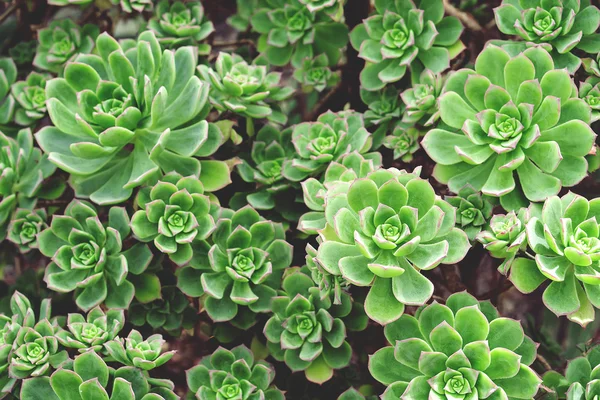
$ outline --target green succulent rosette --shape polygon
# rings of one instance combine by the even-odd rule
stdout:
[[[542,381],[530,366],[536,358],[536,344],[524,334],[521,324],[516,320],[499,317],[495,308],[488,302],[479,302],[473,297],[463,292],[451,295],[444,306],[436,302],[419,310],[414,317],[405,315],[385,328],[385,334],[388,341],[395,345],[382,348],[369,357],[369,370],[374,378],[388,387],[380,398],[387,400],[402,398],[451,400],[500,399],[533,399]]]
[[[24,380],[21,392],[21,399],[34,399],[43,398],[49,400],[86,400],[99,399],[122,400],[176,400],[180,398],[173,392],[173,388],[168,386],[156,387],[150,384],[157,380],[150,378],[137,368],[129,367],[122,367],[115,370],[109,367],[103,359],[95,351],[89,351],[75,357],[73,362],[56,371],[49,377],[44,377]]]
[[[20,328],[14,340],[10,363],[8,370],[11,377],[18,379],[25,379],[31,377],[43,376],[49,374],[50,371],[57,368],[68,359],[68,355],[66,351],[61,349],[60,345],[55,335],[55,327],[46,319],[42,319],[32,327],[24,326]]]
[[[12,359],[12,355],[15,349],[16,340],[22,329],[34,327],[36,323],[35,315],[32,309],[29,299],[18,291],[15,291],[11,297],[9,303],[9,314],[0,313],[0,397],[3,398],[12,392],[19,378],[9,373],[9,369]],[[41,320],[45,317],[49,317],[49,302],[45,300],[42,304],[40,319]]]
[[[385,136],[390,132],[391,128],[396,125],[405,109],[405,107],[400,97],[396,88],[392,87],[388,87],[380,91],[368,91],[361,88],[360,92],[360,96],[363,102],[367,105],[368,109],[363,113],[365,125],[368,129],[375,127],[373,134],[373,140],[372,149],[377,149],[382,145],[385,140]]]
[[[307,380],[320,384],[329,380],[333,375],[334,370],[346,367],[350,361],[352,350],[346,339],[346,327],[342,318],[349,314],[351,308],[333,306],[329,298],[321,298],[318,288],[314,287],[314,282],[306,275],[300,272],[295,272],[288,275],[283,281],[281,295],[272,298],[271,305],[273,316],[265,323],[264,332],[270,353],[277,361],[284,361],[292,371],[304,371]]]
[[[458,196],[446,196],[445,200],[456,208],[456,225],[462,229],[467,235],[471,241],[474,241],[477,234],[486,226],[492,215],[494,204],[494,199],[484,195],[476,191],[470,186],[465,186],[458,192]]]
[[[187,382],[190,392],[194,394],[198,400],[229,399],[260,400],[258,399],[285,400],[284,394],[272,384],[275,376],[275,370],[271,365],[263,361],[255,360],[253,352],[244,345],[240,345],[230,350],[220,347],[210,355],[203,358],[199,364],[186,371]]]
[[[11,86],[11,92],[18,105],[14,117],[17,124],[23,126],[31,126],[46,115],[46,99],[45,88],[46,82],[50,77],[50,75],[31,72],[24,81],[19,81]]]
[[[256,323],[256,313],[270,312],[269,301],[275,295],[284,271],[292,263],[292,247],[285,239],[285,234],[282,224],[263,219],[254,208],[247,206],[219,219],[212,237],[212,245],[206,242],[196,242],[194,249],[194,257],[188,266],[178,272],[178,286],[184,293],[192,297],[204,296],[204,308],[214,322],[229,322],[241,329],[247,329]]]
[[[490,220],[488,226],[476,235],[476,240],[480,242],[487,251],[495,258],[504,259],[498,270],[503,274],[507,274],[510,269],[515,258],[520,251],[525,251],[527,246],[527,237],[526,226],[529,219],[530,213],[528,209],[522,208],[517,211],[511,211],[506,214],[495,214]]]
[[[291,220],[297,221],[296,212],[286,199],[290,197],[295,198],[295,190],[297,185],[292,184],[281,175],[283,162],[294,157],[295,150],[291,140],[292,128],[282,129],[272,125],[265,125],[258,132],[253,142],[250,154],[242,155],[241,161],[236,167],[238,173],[245,182],[256,184],[256,190],[250,193],[238,193],[233,197],[241,204],[240,208],[247,204],[258,210],[275,210],[286,218],[287,216]]]
[[[366,64],[360,75],[361,88],[371,91],[379,91],[389,84],[399,81],[410,67],[413,74],[419,75],[424,68],[439,74],[450,66],[450,61],[463,50],[464,46],[460,40],[463,29],[462,23],[455,17],[444,17],[444,6],[442,0],[420,0],[414,1],[375,0],[375,14],[366,19],[351,32],[350,37],[351,44],[359,53],[359,57],[365,60]]]
[[[354,151],[364,154],[372,147],[372,135],[365,129],[362,115],[351,111],[344,111],[336,113],[329,111],[318,116],[317,122],[305,122],[294,126],[292,134],[292,141],[296,150],[296,154],[293,159],[284,162],[282,172],[283,176],[288,180],[296,182],[321,173],[325,170],[328,164],[338,161],[347,154]]]
[[[319,230],[324,228],[326,224],[325,211],[326,195],[335,193],[347,190],[348,186],[358,178],[364,178],[369,174],[381,167],[382,159],[380,153],[375,152],[363,155],[355,151],[344,156],[338,161],[332,161],[324,172],[322,180],[318,180],[314,178],[309,178],[302,182],[303,198],[307,207],[311,210],[300,217],[298,224],[298,229],[303,232],[310,235],[317,235]]]
[[[545,201],[541,213],[532,213],[526,228],[529,247],[531,251],[514,260],[510,272],[510,279],[517,289],[524,293],[531,293],[546,281],[551,281],[541,297],[547,308],[558,316],[566,316],[570,320],[584,326],[595,319],[595,307],[600,309],[600,227],[597,221],[600,220],[600,199],[588,200],[571,192],[562,197],[552,196]]]
[[[343,276],[349,282],[358,286],[371,286],[365,301],[365,311],[371,319],[383,325],[395,321],[403,314],[405,305],[421,305],[426,303],[433,294],[433,285],[420,271],[430,270],[441,264],[452,264],[462,260],[470,247],[468,237],[461,229],[456,227],[455,208],[437,196],[429,182],[419,178],[416,174],[391,168],[377,170],[349,184],[342,190],[326,195],[325,209],[326,225],[319,233],[320,243],[316,260],[331,274]]]
[[[500,43],[515,55],[524,50],[531,43],[542,45],[550,52],[558,69],[567,68],[570,73],[575,73],[581,65],[581,60],[573,51],[577,50],[594,54],[600,52],[600,35],[597,31],[600,24],[600,10],[588,0],[577,1],[559,0],[535,0],[529,1],[503,0],[502,5],[494,10],[496,23],[501,32],[508,35],[520,36],[525,42],[504,41]]]
[[[147,303],[136,302],[129,308],[128,315],[128,321],[134,325],[140,327],[148,325],[155,330],[161,329],[173,336],[179,336],[183,330],[192,329],[197,319],[197,310],[193,308],[185,295],[175,286],[163,286],[161,292],[161,298]]]
[[[108,222],[105,226],[100,220],[96,210],[91,204],[76,199],[69,203],[63,215],[54,215],[50,226],[38,235],[39,250],[46,256],[52,258],[52,262],[47,266],[44,279],[50,289],[62,293],[75,292],[76,305],[86,312],[101,304],[105,304],[108,308],[127,309],[134,296],[135,286],[127,279],[129,273],[136,275],[143,273],[152,259],[152,253],[146,244],[137,243],[124,251],[122,242],[130,235],[129,218],[125,209],[120,207],[113,207],[109,210]]]
[[[153,241],[156,247],[162,252],[168,254],[173,261],[180,265],[186,264],[191,258],[193,253],[191,243],[195,240],[204,240],[211,234],[215,227],[215,222],[211,213],[211,209],[217,207],[204,192],[204,187],[198,179],[192,176],[184,177],[175,173],[168,173],[154,187],[145,187],[138,193],[137,204],[140,209],[132,216],[131,225],[133,233],[138,239],[144,242]]]
[[[16,139],[8,136],[0,132],[0,238],[4,238],[14,210],[17,206],[28,209],[33,209],[38,198],[50,198],[60,196],[65,186],[57,182],[51,190],[45,181],[53,174],[56,168],[49,160],[47,155],[42,153],[38,148],[34,147],[33,136],[30,129],[23,129],[17,132]]]
[[[440,115],[447,128],[430,130],[421,143],[436,164],[433,176],[440,182],[448,185],[451,191],[455,193],[467,184],[486,195],[499,197],[503,207],[508,210],[526,207],[529,201],[541,201],[558,193],[562,187],[574,186],[586,176],[588,166],[585,157],[592,148],[596,136],[590,127],[590,106],[578,97],[577,90],[568,71],[556,69],[550,53],[539,47],[530,48],[514,58],[497,46],[489,45],[478,55],[474,70],[464,69],[450,75],[440,100]]]
[[[175,350],[171,351],[163,352],[163,347],[166,342],[160,334],[154,334],[145,339],[138,331],[133,329],[126,338],[118,337],[104,344],[104,346],[109,355],[117,362],[129,366],[133,366],[142,370],[147,371],[163,365],[173,357]]]
[[[223,141],[223,136],[218,127],[206,121],[205,117],[209,110],[207,103],[209,88],[196,77],[197,51],[191,47],[163,51],[153,32],[145,31],[138,38],[137,42],[127,41],[121,45],[105,32],[97,38],[97,55],[78,54],[76,60],[65,67],[64,78],[51,79],[46,86],[48,112],[55,126],[42,128],[36,135],[39,145],[48,154],[51,161],[71,174],[71,183],[78,197],[90,198],[96,204],[114,204],[127,200],[135,187],[154,182],[164,174],[174,171],[183,175],[200,177],[206,191],[218,190],[230,182],[230,172],[226,162],[205,159],[216,151]]]
[[[284,87],[280,84],[281,72],[268,72],[268,65],[248,64],[240,55],[220,52],[215,63],[215,70],[205,65],[198,66],[198,71],[202,78],[212,86],[209,96],[211,102],[220,112],[229,111],[250,119],[259,119],[266,118],[274,123],[284,124],[287,120],[286,115],[282,113],[277,103],[287,99],[294,93],[293,87]]]
[[[120,6],[123,11],[127,13],[131,13],[135,12],[140,13],[147,11],[151,11],[154,7],[154,3],[150,0],[111,0],[112,3]]]
[[[31,41],[23,41],[18,43],[13,47],[9,49],[9,54],[12,59],[17,65],[21,66],[32,63],[36,52],[37,43],[36,39]]]
[[[115,339],[123,327],[125,322],[124,314],[123,310],[110,309],[105,312],[100,307],[96,306],[88,312],[86,317],[77,313],[71,313],[68,315],[66,329],[60,329],[56,334],[57,339],[64,347],[77,349],[81,354],[93,349],[94,352],[106,355],[103,345],[109,341]]]
[[[432,126],[439,120],[439,114],[438,99],[442,92],[445,80],[441,74],[436,74],[429,70],[426,70],[421,73],[418,80],[413,83],[412,87],[402,92],[400,96],[406,107],[402,117],[402,122],[406,124],[419,124],[425,126]]]
[[[348,29],[346,24],[334,20],[324,9],[311,11],[308,6],[297,0],[264,0],[259,2],[257,10],[252,14],[251,21],[252,29],[260,34],[258,41],[258,49],[266,58],[270,64],[277,66],[283,66],[290,63],[297,68],[301,67],[304,60],[313,58],[321,54],[327,54],[330,65],[336,65],[341,58],[342,52],[348,41]]]
[[[413,154],[421,148],[419,140],[422,135],[420,131],[417,128],[411,127],[406,128],[403,124],[399,123],[393,130],[391,135],[386,136],[383,142],[383,146],[389,149],[393,150],[393,156],[394,160],[400,159],[403,162],[411,162],[413,159]]]
[[[11,94],[11,85],[15,83],[17,78],[17,68],[12,58],[2,57],[0,60],[0,125],[5,125],[12,122],[15,111],[16,102],[14,98]]]
[[[27,210],[29,209],[17,209],[8,228],[8,232],[7,239],[16,245],[21,253],[26,253],[39,247],[37,235],[42,231],[47,228],[47,214],[45,209]]]
[[[600,120],[600,80],[598,80],[598,83],[592,84],[593,80],[588,77],[588,80],[580,83],[579,92],[579,97],[585,101],[589,106],[591,110],[591,117],[590,122],[593,123]]]
[[[197,1],[187,2],[176,1],[171,3],[167,0],[162,0],[158,4],[155,10],[155,15],[148,23],[148,28],[153,30],[162,46],[166,48],[175,48],[192,45],[198,46],[198,52],[202,55],[207,55],[210,51],[210,45],[198,43],[207,38],[214,30],[213,23],[206,18],[204,9],[201,3]]]
[[[96,25],[87,24],[82,27],[78,26],[70,19],[63,19],[50,22],[49,26],[38,31],[38,44],[33,64],[37,68],[55,73],[61,73],[68,62],[73,60],[78,54],[87,54],[91,53],[95,46],[94,42],[99,34],[99,29]]]
[[[322,54],[312,59],[308,59],[304,60],[301,67],[294,69],[293,77],[301,84],[304,92],[309,93],[313,91],[321,92],[328,88],[331,88],[335,86],[340,82],[341,76],[339,71],[334,72],[330,70],[328,58],[326,54]]]
[[[547,394],[545,398],[549,400],[567,399],[572,400],[594,400],[600,397],[600,367],[600,347],[595,346],[590,349],[582,356],[570,360],[567,366],[564,376],[555,371],[549,371],[543,375],[543,384],[547,387],[554,391]]]

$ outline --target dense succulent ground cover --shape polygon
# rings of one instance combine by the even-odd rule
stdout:
[[[279,400],[283,399],[396,400],[600,400],[600,187],[596,171],[600,166],[596,137],[600,127],[600,8],[592,0],[109,0],[1,0],[0,11],[0,399],[43,400]]]

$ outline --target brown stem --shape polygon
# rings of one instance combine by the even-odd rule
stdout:
[[[0,23],[2,22],[12,14],[17,8],[17,4],[16,2],[8,6],[8,8],[1,14],[0,15]]]
[[[445,10],[448,15],[454,16],[459,19],[462,23],[470,29],[474,31],[482,31],[483,29],[479,23],[475,19],[471,14],[462,11],[458,9],[451,4],[449,0],[443,0]]]
[[[544,368],[547,371],[553,370],[552,366],[549,363],[543,356],[538,353],[536,357],[536,358]]]
[[[220,48],[229,47],[239,47],[243,45],[248,45],[254,47],[255,47],[255,42],[249,39],[240,39],[240,40],[228,42],[216,42],[212,43],[212,47]]]
[[[326,111],[327,104],[330,99],[337,93],[341,86],[339,83],[338,85],[331,89],[325,96],[321,98],[317,104],[309,114],[303,119],[306,121],[314,121],[321,114]]]

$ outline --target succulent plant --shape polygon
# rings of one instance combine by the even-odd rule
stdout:
[[[334,275],[326,270],[316,261],[317,251],[314,247],[307,243],[306,250],[305,263],[308,274],[319,289],[320,297],[322,299],[329,299],[336,305],[341,304],[343,293],[349,288],[350,284],[340,275]]]
[[[11,86],[11,92],[18,105],[15,114],[15,121],[18,125],[25,126],[31,126],[46,115],[46,98],[45,89],[46,83],[50,76],[46,74],[40,74],[36,72],[31,72],[24,81],[19,81]]]
[[[499,271],[506,275],[519,251],[524,251],[527,246],[527,237],[526,226],[529,219],[529,209],[521,208],[517,212],[511,211],[506,214],[497,214],[492,217],[487,227],[477,234],[476,238],[493,257],[505,260],[500,264]]]
[[[17,209],[8,228],[8,232],[7,239],[16,245],[17,245],[21,253],[26,253],[39,247],[38,242],[37,235],[43,230],[47,228],[47,214],[45,209],[27,210],[29,209]]]
[[[109,308],[124,309],[128,307],[135,293],[135,287],[127,278],[129,273],[139,275],[146,269],[152,258],[152,253],[146,244],[137,243],[125,251],[122,247],[122,241],[130,235],[129,218],[125,209],[120,207],[110,208],[107,226],[102,224],[94,207],[89,203],[75,199],[67,206],[64,215],[55,215],[48,229],[41,232],[38,237],[40,251],[47,257],[52,257],[53,261],[46,268],[45,281],[50,289],[64,293],[75,291],[76,303],[78,307],[85,311],[89,310],[103,303]]]
[[[99,27],[89,24],[80,27],[74,23],[71,19],[63,19],[50,22],[48,27],[38,31],[38,38],[39,42],[33,64],[37,68],[55,73],[61,73],[68,62],[73,60],[79,54],[90,54],[94,48],[94,42],[99,34]]]
[[[585,355],[570,360],[567,366],[566,371],[564,376],[555,371],[548,371],[543,377],[543,384],[549,388],[553,389],[555,392],[547,394],[545,398],[552,400],[562,399],[577,400],[593,400],[600,396],[600,379],[598,376],[598,365],[600,365],[600,347],[595,346],[587,351]]]
[[[268,67],[264,65],[248,64],[240,55],[220,52],[215,63],[215,70],[203,65],[198,66],[198,70],[203,79],[211,85],[211,90],[209,96],[212,104],[220,111],[228,110],[234,113],[252,119],[266,118],[274,122],[283,124],[287,121],[287,117],[280,110],[276,103],[289,98],[294,92],[293,88],[280,86],[281,72],[268,72]]]
[[[128,367],[122,367],[113,371],[100,356],[93,351],[89,351],[77,356],[70,367],[64,367],[54,372],[51,377],[38,378],[25,380],[21,391],[21,398],[26,399],[68,400],[90,400],[95,399],[126,400],[175,400],[179,398],[172,390],[163,387],[158,389],[152,388],[147,377],[139,369]]]
[[[369,358],[369,369],[374,378],[388,386],[381,399],[411,398],[448,399],[533,399],[542,381],[529,365],[536,359],[536,345],[529,337],[525,336],[521,324],[516,320],[498,317],[497,312],[490,303],[481,303],[465,292],[450,295],[445,306],[436,302],[419,310],[415,317],[405,315],[385,328],[386,339],[394,346],[383,347]]]
[[[419,178],[417,174],[391,168],[377,170],[339,189],[325,195],[325,215],[327,224],[319,233],[321,241],[316,259],[329,273],[342,276],[356,286],[371,286],[365,302],[365,311],[371,319],[383,325],[398,319],[402,314],[406,305],[424,305],[433,294],[433,284],[419,271],[432,269],[441,264],[451,264],[460,261],[466,254],[470,246],[467,235],[455,225],[455,207],[437,197],[429,182]]]
[[[236,14],[232,15],[227,19],[227,23],[231,26],[238,31],[243,32],[247,31],[250,26],[250,20],[255,11],[259,8],[259,5],[262,0],[236,0]]]
[[[497,46],[489,45],[478,55],[474,70],[462,69],[449,77],[440,100],[440,115],[447,128],[430,130],[421,143],[436,164],[433,176],[439,181],[448,185],[451,191],[457,193],[466,183],[487,195],[499,197],[503,207],[508,210],[526,207],[529,201],[541,201],[558,193],[562,186],[574,186],[588,173],[585,157],[592,148],[596,136],[590,127],[590,109],[586,102],[579,99],[572,79],[566,70],[556,69],[549,53],[540,47],[530,48],[514,58]]]
[[[256,400],[260,399],[279,400],[285,400],[284,394],[272,384],[275,374],[274,368],[269,364],[263,361],[256,361],[252,351],[243,344],[230,350],[220,347],[210,355],[203,358],[200,363],[186,372],[188,386],[191,393],[195,394],[198,400],[227,399],[233,399]]]
[[[351,44],[359,53],[359,57],[367,62],[360,75],[361,87],[372,92],[383,89],[386,85],[401,80],[409,67],[413,74],[419,74],[424,68],[438,74],[449,67],[449,63],[464,47],[460,39],[464,27],[456,17],[444,17],[444,6],[442,0],[424,0],[410,1],[376,0],[375,5],[376,13],[354,28],[350,35]]]
[[[315,57],[323,53],[327,54],[330,65],[337,64],[341,56],[341,49],[348,43],[348,29],[345,24],[334,20],[323,10],[311,12],[307,6],[298,0],[265,0],[254,13],[251,18],[251,23],[253,30],[261,34],[258,41],[258,50],[262,52],[270,64],[277,66],[283,66],[291,62],[294,67],[299,68],[305,59]]]
[[[575,49],[594,54],[600,52],[600,35],[597,31],[600,24],[600,10],[588,0],[576,1],[556,0],[552,1],[536,0],[525,2],[510,0],[503,0],[502,5],[494,10],[496,23],[500,31],[508,35],[518,35],[526,42],[505,42],[507,48],[511,49],[515,54],[525,49],[530,42],[544,46],[547,50],[552,52],[552,56],[558,69],[567,68],[572,74],[581,66],[581,61],[578,56],[571,52]]]
[[[265,125],[259,130],[253,143],[249,157],[242,157],[241,163],[236,166],[240,176],[244,181],[257,184],[256,190],[248,194],[243,194],[247,203],[259,210],[270,210],[277,207],[286,207],[278,201],[279,194],[285,194],[293,186],[281,175],[283,162],[294,157],[295,150],[291,140],[292,128],[282,130],[272,125]]]
[[[248,206],[236,211],[228,218],[220,218],[212,237],[214,243],[203,259],[192,260],[191,265],[180,271],[178,285],[183,292],[194,297],[199,297],[198,287],[201,283],[202,292],[206,295],[204,306],[209,316],[216,322],[230,321],[241,329],[246,329],[256,322],[254,313],[270,312],[269,301],[276,293],[284,269],[290,266],[292,259],[292,246],[285,241],[285,234],[281,224],[263,219],[254,208]],[[200,251],[195,250],[194,257],[200,257]],[[210,270],[206,270],[206,265],[210,265]]]
[[[100,307],[96,306],[88,312],[86,317],[78,313],[69,313],[67,321],[67,330],[61,329],[56,333],[56,337],[61,344],[68,348],[75,348],[81,353],[85,353],[91,350],[101,354],[106,355],[103,345],[109,341],[115,339],[123,327],[125,320],[123,310],[110,309],[104,312]]]
[[[307,379],[312,382],[323,383],[332,377],[334,369],[339,369],[348,365],[352,354],[352,349],[346,341],[346,327],[341,318],[346,315],[338,315],[329,298],[321,298],[318,288],[314,287],[314,282],[306,275],[300,272],[290,273],[282,282],[283,293],[271,299],[271,307],[274,315],[265,323],[264,332],[271,355],[279,361],[285,361],[286,365],[293,371],[304,371]],[[350,311],[346,308],[346,314]]]
[[[9,375],[14,378],[21,379],[46,375],[53,369],[57,368],[68,359],[68,353],[64,350],[60,350],[60,346],[55,334],[55,329],[47,319],[42,319],[32,327],[24,326],[20,328],[14,341],[9,368]]]
[[[31,41],[23,41],[16,44],[16,45],[9,49],[9,54],[12,59],[16,64],[20,66],[32,63],[36,52],[37,43],[36,39]]]
[[[585,101],[589,106],[591,110],[591,117],[590,122],[592,123],[600,120],[600,79],[595,85],[591,84],[592,80],[588,79],[588,81],[582,82],[580,83],[579,92],[579,97]]]
[[[337,399],[338,400],[365,400],[365,396],[362,393],[352,387],[342,393]]]
[[[385,136],[390,132],[391,128],[396,125],[405,109],[405,107],[400,97],[396,88],[390,86],[383,90],[379,91],[368,91],[361,88],[360,92],[360,96],[363,102],[367,105],[368,109],[363,114],[366,128],[376,127],[373,133],[373,140],[372,149],[377,149],[382,145],[385,140]]]
[[[339,71],[334,72],[330,69],[328,60],[326,54],[322,54],[312,59],[307,59],[302,62],[302,67],[294,69],[293,77],[301,84],[304,91],[309,92],[316,90],[317,92],[321,92],[328,88],[333,87],[339,83],[341,76]]]
[[[421,132],[417,128],[411,127],[407,128],[402,124],[397,124],[395,128],[393,129],[392,134],[385,137],[383,142],[383,146],[389,149],[393,150],[393,156],[394,160],[400,159],[404,162],[411,162],[413,159],[413,154],[420,149],[419,140],[421,136]]]
[[[176,173],[170,173],[164,176],[155,186],[142,188],[137,197],[137,204],[140,209],[132,216],[131,225],[134,236],[144,242],[153,241],[156,247],[162,252],[168,254],[173,261],[180,265],[186,264],[192,258],[192,251],[191,242],[195,240],[204,240],[211,234],[215,227],[215,222],[210,213],[211,209],[211,202],[208,196],[204,194],[204,188],[200,180],[193,176],[183,177]]]
[[[16,290],[11,297],[9,303],[9,314],[0,313],[0,398],[6,397],[14,388],[18,378],[9,374],[9,369],[12,359],[12,354],[15,349],[15,345],[17,337],[21,332],[24,327],[27,328],[34,327],[36,322],[35,315],[28,298]],[[49,302],[45,301],[42,305],[40,320],[45,317],[49,317]]]
[[[5,125],[12,122],[15,110],[15,100],[10,91],[12,84],[17,80],[17,69],[14,62],[11,58],[3,57],[0,60],[0,125]]]
[[[165,341],[160,334],[156,334],[152,335],[146,339],[136,330],[132,330],[126,338],[122,338],[118,337],[104,344],[106,350],[114,360],[124,365],[133,366],[145,371],[153,369],[162,365],[171,359],[175,351],[162,352]]]
[[[180,336],[182,329],[192,329],[197,318],[197,311],[193,308],[185,295],[175,286],[163,286],[161,293],[161,298],[147,303],[136,302],[129,308],[128,315],[128,321],[137,326],[143,326],[147,324],[155,330],[162,329],[172,336]]]
[[[595,58],[583,58],[582,63],[585,71],[589,76],[587,80],[589,83],[594,84],[600,82],[600,53],[599,51]]]
[[[441,94],[445,79],[441,74],[435,74],[429,70],[424,70],[417,81],[413,83],[412,87],[403,91],[400,95],[406,107],[402,117],[402,122],[409,124],[414,124],[418,123],[425,126],[431,126],[437,122],[439,118],[439,114],[438,99]]]
[[[547,280],[551,281],[550,285],[545,289],[542,297],[546,307],[559,316],[566,315],[568,319],[583,326],[594,320],[594,307],[600,308],[600,226],[597,221],[600,217],[600,199],[589,200],[570,192],[562,197],[552,196],[545,201],[541,215],[533,214],[527,223],[527,237],[532,256],[516,258],[513,262],[510,271],[510,279],[518,290],[524,293],[531,293]]]
[[[113,4],[117,4],[120,5],[122,10],[127,13],[138,12],[136,13],[141,13],[145,11],[151,11],[154,7],[154,3],[150,0],[111,0]]]
[[[381,167],[382,160],[380,153],[369,153],[368,158],[355,151],[344,156],[338,161],[332,161],[328,166],[321,181],[314,178],[309,178],[302,182],[302,187],[304,198],[304,202],[311,211],[303,215],[298,222],[298,229],[307,234],[316,235],[320,229],[324,228],[326,224],[325,215],[325,196],[328,192],[335,193],[339,192],[338,187],[347,190],[348,186],[358,178],[364,178],[370,173]]]
[[[458,191],[458,196],[446,196],[445,200],[454,207],[456,208],[456,225],[462,229],[467,235],[472,242],[478,233],[485,227],[492,216],[492,212],[494,205],[494,199],[475,191],[472,187],[467,185]]]
[[[282,172],[284,177],[292,181],[301,181],[310,176],[314,176],[325,170],[328,164],[339,160],[345,155],[353,151],[365,154],[371,147],[372,141],[371,134],[365,129],[362,115],[351,111],[346,111],[335,113],[328,111],[318,117],[317,122],[307,122],[296,125],[293,130],[292,139],[297,155],[292,159],[284,162]]]
[[[210,46],[199,43],[208,37],[214,30],[213,23],[206,18],[202,4],[198,1],[186,2],[176,1],[171,3],[167,0],[162,0],[158,4],[155,10],[155,16],[148,23],[148,28],[154,31],[159,41],[163,47],[170,48],[177,48],[182,46],[197,45],[199,50],[199,54],[204,55],[210,53]]]
[[[204,120],[207,111],[208,85],[203,84],[194,74],[197,61],[196,51],[191,47],[162,51],[152,31],[144,31],[135,44],[126,49],[105,32],[97,38],[97,55],[81,54],[65,68],[64,77],[48,81],[46,88],[48,111],[55,126],[44,128],[36,134],[38,143],[56,165],[71,174],[71,183],[78,197],[88,197],[97,204],[115,204],[128,199],[135,187],[154,181],[165,173],[174,171],[183,175],[200,177],[206,191],[214,191],[228,184],[230,172],[224,161],[196,159],[213,154],[222,143],[223,137],[218,127]]]
[[[33,136],[29,129],[23,129],[17,132],[16,140],[0,132],[0,225],[0,240],[5,237],[8,223],[16,206],[29,209],[33,208],[38,197],[44,197],[41,190],[46,188],[44,180],[52,175],[56,168],[40,150],[34,147]],[[56,188],[59,196],[62,191],[59,184]]]

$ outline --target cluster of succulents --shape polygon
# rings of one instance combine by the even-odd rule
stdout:
[[[600,112],[600,9],[590,0],[505,0],[494,2],[430,0],[237,0],[233,2],[166,0],[49,0],[45,2],[8,0],[0,8],[0,375],[0,398],[31,400],[231,400],[274,400],[310,398],[409,400],[598,400],[600,396],[600,350],[595,309],[600,309],[600,197],[596,197],[600,150],[596,142]],[[547,316],[561,317],[552,333],[544,326]]]

